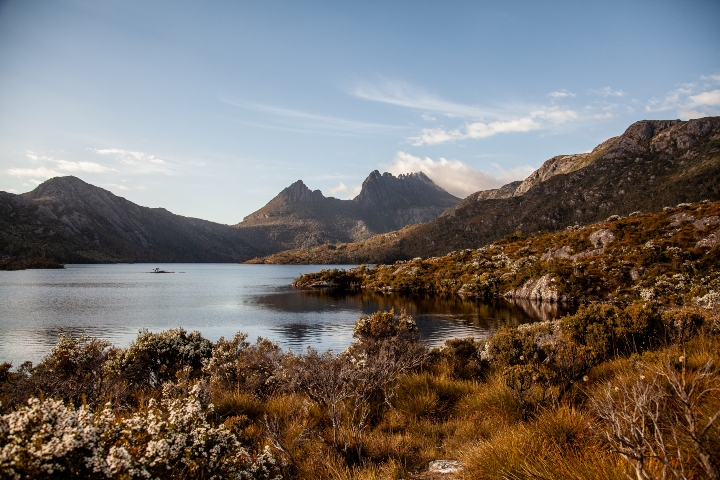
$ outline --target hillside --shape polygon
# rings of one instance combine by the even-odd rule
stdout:
[[[366,239],[378,234],[399,229],[408,225],[427,222],[436,218],[448,208],[458,203],[460,199],[443,190],[422,173],[412,173],[396,177],[389,173],[380,174],[377,170],[370,174],[364,182],[360,194],[352,200],[341,200],[331,197],[326,197],[318,190],[312,191],[300,180],[286,188],[261,209],[249,215],[237,226],[253,244],[263,245],[275,251],[297,248],[309,248],[325,244],[352,242]]]
[[[348,271],[328,270],[300,277],[293,284],[300,288],[365,288],[373,290],[412,293],[450,294],[486,298],[500,296],[550,302],[602,302],[627,303],[637,300],[650,300],[668,306],[692,304],[703,298],[712,302],[720,302],[720,206],[720,202],[702,202],[668,207],[655,214],[634,213],[627,217],[612,216],[605,221],[584,227],[570,227],[558,233],[540,233],[527,237],[516,235],[478,249],[467,249],[425,259],[418,258],[369,268],[362,266]]]
[[[104,189],[88,184],[73,176],[51,178],[32,191],[19,196],[0,191],[0,261],[13,268],[22,268],[32,259],[51,258],[64,263],[147,262],[236,262],[267,251],[255,248],[247,243],[235,228],[203,220],[175,215],[162,208],[151,208],[139,206]]]
[[[558,231],[569,225],[585,225],[600,221],[612,215],[627,215],[633,211],[653,212],[685,202],[711,201],[720,200],[720,117],[709,117],[687,121],[640,121],[632,125],[621,135],[604,142],[587,154],[555,156],[520,184],[510,184],[497,190],[473,194],[432,222],[377,236],[361,242],[322,246],[309,250],[294,250],[254,260],[259,263],[305,263],[309,264],[358,263],[388,263],[396,260],[441,255],[454,250],[478,247],[498,240],[519,230],[527,234],[540,231]]]

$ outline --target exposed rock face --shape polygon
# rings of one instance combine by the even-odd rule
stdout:
[[[346,243],[366,239],[374,235],[433,220],[449,207],[457,203],[460,199],[451,195],[438,186],[423,173],[412,173],[396,177],[388,173],[381,174],[376,170],[370,174],[364,182],[360,193],[354,200],[342,200],[323,196],[319,190],[311,191],[302,181],[298,181],[285,189],[261,209],[248,216],[237,226],[252,243],[261,243],[276,251],[297,248],[308,248],[324,244]]]
[[[558,293],[554,286],[555,279],[550,275],[545,275],[537,279],[533,279],[529,280],[520,288],[505,293],[505,298],[525,299],[540,302],[560,303],[570,301],[566,296]]]

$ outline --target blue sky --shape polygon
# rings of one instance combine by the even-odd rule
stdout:
[[[53,176],[72,174],[141,205],[166,208],[175,213],[233,224],[266,203],[282,189],[298,179],[328,195],[351,199],[368,173],[375,169],[397,174],[421,170],[458,197],[520,179],[554,155],[585,152],[640,119],[690,118],[720,114],[720,1],[557,2],[336,2],[22,1],[0,1],[0,190],[22,193]]]

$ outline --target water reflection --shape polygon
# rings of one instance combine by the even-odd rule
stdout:
[[[11,361],[17,366],[25,360],[38,361],[56,345],[59,326],[72,335],[83,333],[107,340],[120,347],[127,346],[143,327],[155,332],[181,327],[189,331],[198,330],[209,339],[230,338],[239,331],[247,333],[252,341],[260,335],[298,353],[309,346],[319,350],[332,349],[339,352],[351,343],[354,324],[360,315],[368,315],[378,310],[405,310],[414,317],[423,336],[430,345],[437,345],[449,338],[468,336],[484,337],[499,327],[558,317],[567,312],[555,306],[499,299],[486,302],[458,297],[407,296],[366,291],[347,293],[293,290],[289,285],[299,275],[321,270],[324,266],[201,264],[161,265],[164,270],[187,272],[182,275],[147,275],[153,265],[69,265],[63,270],[0,272],[0,362]]]
[[[403,295],[362,290],[357,292],[336,292],[325,290],[296,290],[289,287],[278,289],[271,293],[251,297],[247,301],[270,311],[301,313],[314,313],[347,311],[362,315],[369,315],[378,310],[388,311],[393,308],[397,313],[404,310],[415,319],[424,338],[432,344],[439,344],[450,338],[461,336],[483,337],[503,326],[516,326],[520,324],[558,318],[572,312],[573,308],[552,304],[542,304],[530,301],[497,299],[481,300],[456,296]],[[321,334],[321,328],[304,324],[287,324],[273,329],[296,345],[310,336]]]

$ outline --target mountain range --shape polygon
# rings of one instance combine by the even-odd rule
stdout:
[[[620,136],[609,139],[587,153],[557,156],[550,159],[523,181],[509,184],[497,189],[474,193],[446,211],[439,218],[424,224],[409,226],[401,230],[376,236],[365,241],[317,247],[309,250],[291,250],[253,261],[260,263],[299,263],[332,264],[389,263],[399,260],[440,255],[456,250],[479,247],[510,235],[519,235],[542,231],[557,231],[570,226],[591,224],[615,215],[627,215],[635,211],[656,212],[667,206],[704,200],[720,201],[720,116],[692,120],[640,121],[633,124]]]
[[[307,248],[327,243],[360,240],[413,223],[430,221],[460,200],[441,189],[422,173],[395,176],[374,171],[365,181],[361,193],[353,201],[324,197],[319,190],[310,191],[301,180],[289,186],[264,207],[233,226],[176,215],[162,208],[142,207],[73,176],[51,178],[30,192],[18,195],[0,191],[0,263],[7,268],[21,268],[28,265],[47,265],[42,259],[52,259],[65,263],[152,262],[239,262],[293,248]]]
[[[477,192],[461,200],[447,193],[421,172],[395,176],[374,171],[367,177],[358,196],[352,200],[340,200],[309,189],[301,180],[291,184],[263,207],[232,226],[176,215],[164,209],[143,207],[74,177],[58,177],[48,180],[29,193],[18,195],[0,191],[0,266],[17,269],[38,259],[52,259],[66,263],[156,262],[353,263],[386,263],[403,259],[441,255],[454,250],[478,247],[506,236],[560,230],[572,225],[587,225],[614,215],[627,215],[635,211],[652,212],[684,202],[720,199],[720,116],[691,120],[637,121],[620,136],[609,139],[587,153],[552,157],[522,182],[514,182],[497,189]]]

